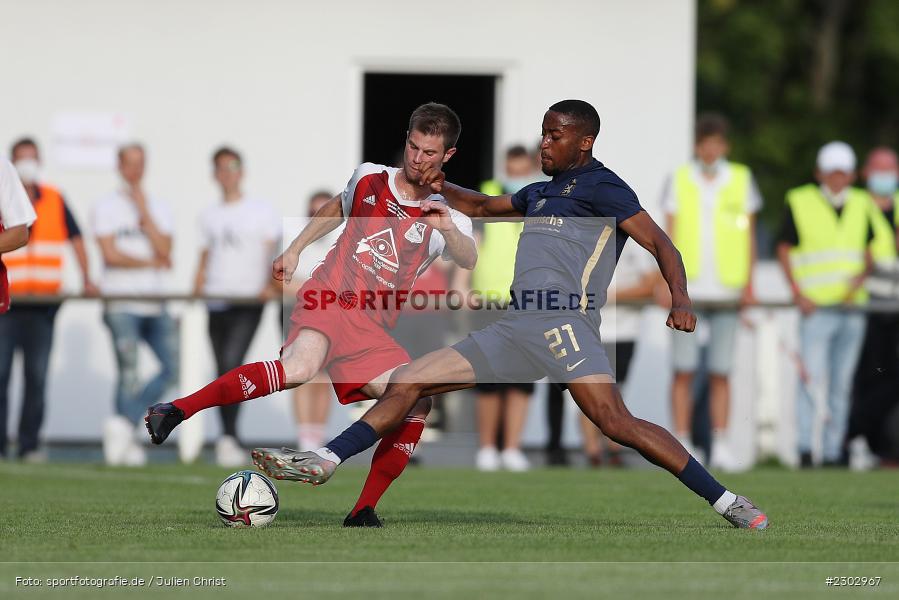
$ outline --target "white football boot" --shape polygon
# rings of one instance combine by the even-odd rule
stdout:
[[[283,447],[279,449],[271,448],[255,448],[251,453],[255,465],[274,479],[295,481],[316,485],[320,485],[327,482],[336,470],[337,465],[333,462],[324,459],[314,452],[305,452]]]

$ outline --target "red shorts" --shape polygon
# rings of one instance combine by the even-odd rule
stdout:
[[[298,291],[298,301],[291,314],[291,326],[284,347],[290,345],[304,328],[317,330],[329,339],[329,348],[322,367],[329,375],[338,400],[342,404],[349,404],[371,398],[360,389],[382,373],[412,361],[409,355],[383,327],[374,321],[363,311],[355,308],[345,309],[335,303],[324,308],[303,309],[305,290],[317,289],[321,284],[310,280]]]

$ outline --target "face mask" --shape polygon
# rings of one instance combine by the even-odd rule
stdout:
[[[701,160],[699,162],[700,169],[703,174],[711,176],[717,174],[722,163],[723,163],[723,159],[719,159],[709,164],[708,164]]]
[[[892,197],[899,186],[899,176],[896,172],[890,171],[875,171],[870,174],[867,180],[867,186],[870,192],[877,196],[888,197]]]
[[[38,161],[31,159],[21,159],[15,162],[15,167],[23,184],[29,185],[35,183],[39,180],[40,168]]]
[[[504,193],[516,193],[527,185],[534,182],[534,178],[524,177],[519,177],[515,178],[510,178],[503,181]]]

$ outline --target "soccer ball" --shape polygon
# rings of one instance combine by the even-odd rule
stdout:
[[[279,504],[277,490],[271,481],[264,476],[254,471],[244,470],[231,475],[224,480],[218,489],[216,500],[216,511],[223,523],[229,527],[262,527],[273,521],[279,508]]]

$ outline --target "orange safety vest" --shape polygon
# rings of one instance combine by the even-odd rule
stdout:
[[[39,198],[33,205],[38,219],[32,224],[28,245],[4,255],[3,260],[7,267],[9,279],[9,290],[12,295],[37,294],[53,295],[59,293],[62,282],[63,249],[68,237],[68,233],[65,221],[65,211],[62,197],[56,189],[45,185],[39,185]]]

